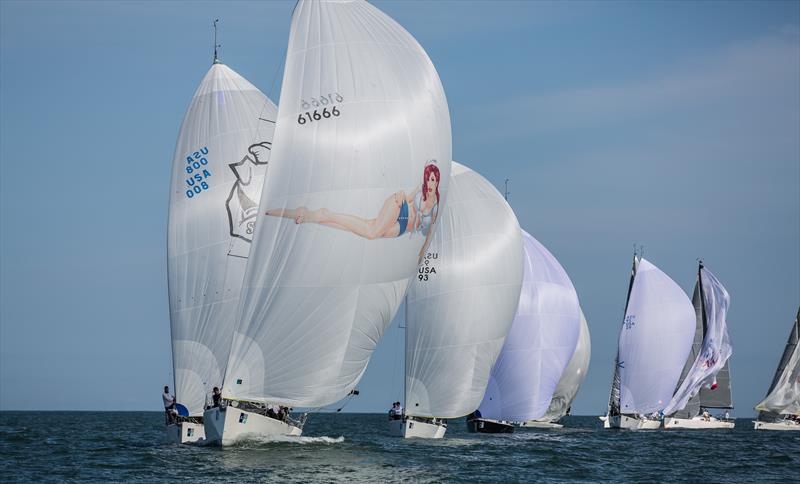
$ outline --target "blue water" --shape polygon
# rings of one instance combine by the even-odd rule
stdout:
[[[440,441],[406,440],[388,437],[386,416],[373,414],[315,414],[310,417],[303,437],[279,442],[249,442],[226,449],[167,444],[164,439],[163,414],[155,412],[0,412],[0,481],[121,481],[166,482],[188,481],[241,482],[248,481],[315,482],[527,482],[597,481],[620,482],[800,482],[800,432],[754,432],[750,419],[738,419],[734,430],[698,431],[656,431],[644,432],[602,430],[596,417],[568,417],[562,430],[519,429],[511,435],[468,434],[463,420],[451,421],[446,438]]]

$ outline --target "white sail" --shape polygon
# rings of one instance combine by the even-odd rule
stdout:
[[[620,409],[623,414],[645,414],[662,411],[671,399],[692,344],[695,328],[695,314],[692,304],[682,289],[665,274],[647,260],[641,259],[637,269],[619,339],[618,365],[620,380]]]
[[[176,402],[186,407],[191,415],[202,415],[206,395],[213,386],[221,386],[235,322],[235,317],[259,199],[268,162],[277,108],[258,89],[225,65],[216,62],[205,76],[195,93],[183,121],[172,163],[168,237],[168,276]]]
[[[513,324],[496,364],[492,370],[488,387],[479,408],[483,418],[521,422],[542,417],[547,411],[554,391],[576,347],[581,327],[580,306],[576,292],[566,272],[553,255],[531,235],[522,230],[524,253],[524,277],[518,306]]]
[[[781,415],[800,415],[800,344],[798,344],[800,337],[800,309],[794,323],[782,357],[778,367],[767,397],[756,405],[756,409],[760,411],[759,420],[764,421],[772,421]]]
[[[547,411],[541,420],[550,421],[556,421],[566,415],[574,400],[580,387],[586,376],[591,356],[591,343],[588,325],[583,312],[581,310],[581,329],[576,348],[557,385]]]
[[[666,416],[684,408],[690,399],[699,393],[704,386],[716,388],[716,375],[725,365],[732,353],[732,347],[728,334],[726,316],[730,301],[729,293],[714,274],[701,266],[698,281],[701,285],[705,320],[705,329],[701,351],[697,356],[691,368],[669,403],[663,410]]]
[[[417,276],[409,285],[406,328],[406,414],[421,417],[455,418],[471,413],[477,407],[486,388],[490,372],[511,326],[518,303],[523,273],[523,253],[521,232],[515,215],[500,193],[486,180],[474,171],[454,163],[447,208],[442,212],[436,232]]]
[[[449,113],[440,79],[428,56],[412,36],[388,16],[364,1],[299,1],[293,15],[275,134],[275,147],[260,204],[259,219],[245,279],[238,325],[225,375],[225,396],[297,407],[319,407],[336,401],[347,395],[360,379],[377,343],[396,312],[442,209],[450,174],[451,134]]]

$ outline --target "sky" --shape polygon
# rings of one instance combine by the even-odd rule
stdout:
[[[669,2],[375,1],[376,5],[413,34],[430,55],[442,79],[451,113],[454,158],[479,172],[501,190],[508,177],[511,204],[522,226],[555,254],[574,282],[591,331],[592,355],[588,375],[573,406],[574,415],[605,413],[634,244],[644,245],[645,255],[690,294],[695,281],[697,259],[701,257],[732,294],[728,321],[734,349],[731,364],[735,416],[749,416],[768,388],[800,301],[800,2]],[[277,102],[293,1],[192,2],[12,1],[0,1],[0,410],[160,410],[162,385],[172,383],[166,268],[166,231],[171,159],[181,121],[196,86],[212,63],[212,19],[220,18],[221,59]],[[383,411],[402,393],[402,332],[395,321],[380,343],[347,411]]]

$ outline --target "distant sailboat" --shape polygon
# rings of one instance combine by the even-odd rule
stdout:
[[[542,418],[547,412],[557,386],[576,348],[581,330],[581,312],[577,294],[566,272],[556,259],[546,248],[527,232],[522,231],[524,252],[523,267],[523,283],[514,321],[499,357],[491,372],[488,386],[477,414],[468,420],[468,427],[471,431],[489,433],[501,433],[513,431],[512,423],[522,423]]]
[[[696,316],[696,327],[692,351],[686,361],[679,386],[671,401],[664,410],[664,429],[693,429],[734,428],[734,420],[709,414],[706,409],[732,409],[731,388],[729,364],[732,348],[728,334],[726,317],[730,299],[727,291],[717,278],[700,263],[698,269],[697,281],[692,298]]]
[[[663,410],[671,399],[686,359],[691,349],[695,326],[695,316],[691,302],[681,288],[665,274],[647,260],[634,256],[634,260],[623,322],[621,327],[608,413],[603,419],[605,428],[646,429],[658,429],[662,423],[658,412]]]
[[[168,279],[175,392],[179,417],[175,423],[167,427],[169,439],[176,442],[193,442],[204,438],[202,415],[212,386],[220,386],[233,332],[233,327],[262,185],[270,153],[276,110],[275,105],[255,87],[237,73],[218,61],[215,56],[214,63],[195,92],[182,124],[172,164],[168,235]]]
[[[410,282],[406,306],[406,326],[405,411],[401,418],[390,421],[390,433],[397,437],[442,438],[446,431],[446,420],[465,416],[476,409],[486,388],[491,368],[500,352],[517,308],[523,271],[523,253],[521,232],[513,211],[497,190],[479,174],[454,162],[447,208],[441,212],[436,232],[420,267],[418,276]]]
[[[365,1],[299,1],[293,14],[269,175],[265,181],[238,313],[238,321],[224,377],[224,406],[205,413],[206,434],[209,441],[226,445],[243,438],[301,434],[303,421],[287,418],[289,407],[316,409],[344,398],[355,389],[378,342],[396,312],[445,203],[451,163],[451,130],[449,113],[442,85],[433,65],[417,41],[392,19]]]
[[[754,423],[757,430],[800,430],[800,343],[800,310],[799,308],[781,359],[778,365],[767,395],[755,408],[759,411],[758,418]]]
[[[531,420],[521,423],[521,427],[544,428],[560,428],[564,426],[558,422],[565,416],[569,415],[572,404],[587,373],[591,355],[591,343],[588,325],[583,312],[581,310],[581,330],[576,348],[557,385],[547,411],[544,416],[536,420]]]

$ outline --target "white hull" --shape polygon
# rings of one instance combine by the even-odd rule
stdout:
[[[532,420],[530,421],[523,422],[519,424],[519,427],[529,428],[550,429],[558,429],[563,428],[563,425],[555,422],[545,422]]]
[[[730,429],[734,428],[734,421],[729,421],[721,420],[711,417],[710,420],[706,420],[701,417],[691,418],[693,419],[666,418],[664,421],[664,429]]]
[[[788,431],[800,431],[800,423],[790,422],[792,421],[771,422],[753,421],[755,430],[765,430]]]
[[[419,421],[408,418],[400,420],[390,420],[389,425],[390,435],[399,437],[408,438],[440,439],[444,437],[447,427],[443,424],[433,424]]]
[[[167,440],[171,443],[182,444],[198,442],[205,439],[205,435],[204,424],[200,423],[186,422],[180,422],[175,424],[171,424],[166,427]]]
[[[204,411],[205,434],[207,443],[225,446],[231,445],[241,440],[254,439],[261,439],[279,436],[299,436],[303,433],[299,427],[265,416],[233,407],[228,405],[224,410],[219,408],[214,408]]]
[[[653,430],[661,428],[661,420],[655,420],[635,418],[624,415],[599,417],[604,423],[604,428],[611,428],[635,430]]]

